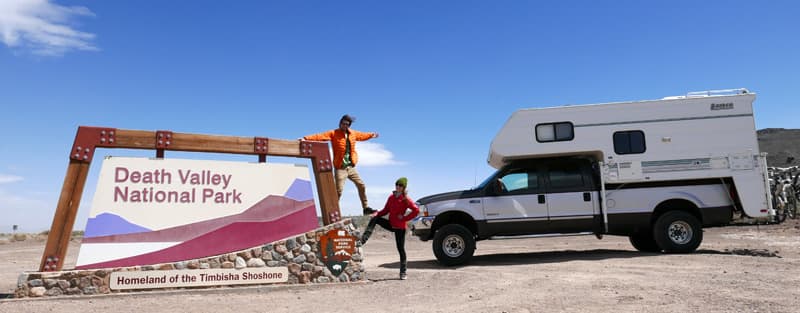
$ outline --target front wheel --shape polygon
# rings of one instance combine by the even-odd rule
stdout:
[[[657,219],[654,225],[653,236],[659,247],[667,253],[687,253],[695,251],[702,241],[703,234],[702,231],[702,226],[696,217],[684,211],[671,211],[664,214]]]
[[[448,224],[437,230],[434,236],[433,245],[433,251],[439,263],[448,266],[463,264],[469,261],[473,255],[475,248],[475,239],[472,233],[464,226],[457,224]]]

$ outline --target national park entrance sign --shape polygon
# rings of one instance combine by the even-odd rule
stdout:
[[[96,148],[118,148],[155,150],[157,158],[163,158],[166,150],[177,151],[223,153],[257,155],[260,163],[266,162],[266,155],[306,158],[311,160],[324,226],[340,221],[340,209],[333,179],[332,166],[327,143],[323,142],[272,139],[264,137],[241,137],[178,133],[167,131],[148,131],[82,126],[78,130],[69,157],[69,163],[63,186],[39,269],[41,272],[58,271],[62,269],[67,249],[91,162]]]

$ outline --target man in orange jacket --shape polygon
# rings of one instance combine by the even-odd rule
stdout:
[[[331,141],[333,153],[333,162],[335,170],[335,176],[336,188],[340,199],[344,186],[345,179],[349,179],[356,185],[364,214],[366,215],[376,212],[368,204],[365,185],[355,168],[358,161],[358,155],[356,151],[356,141],[365,141],[380,136],[375,132],[362,132],[350,129],[350,125],[354,122],[354,118],[348,115],[343,115],[339,122],[339,128],[324,132],[303,137],[304,140],[323,141]]]

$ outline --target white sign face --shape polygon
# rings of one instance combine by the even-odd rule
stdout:
[[[287,267],[261,267],[263,268],[226,269],[184,270],[160,271],[134,271],[128,272],[120,271],[111,273],[109,288],[113,290],[126,290],[183,287],[218,286],[252,284],[263,284],[287,282],[289,275]]]
[[[77,264],[77,269],[130,266],[172,262],[212,256],[249,248],[311,230],[318,225],[308,167],[289,164],[254,163],[200,160],[109,157],[103,161]]]

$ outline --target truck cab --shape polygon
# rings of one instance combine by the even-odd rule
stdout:
[[[548,234],[593,233],[602,229],[602,218],[600,214],[599,183],[598,176],[590,159],[574,157],[570,158],[554,158],[532,159],[514,161],[503,167],[473,189],[434,195],[418,199],[424,215],[412,223],[413,233],[423,240],[435,239],[432,231],[447,225],[456,224],[445,229],[445,233],[469,231],[469,236],[479,240],[504,237]],[[469,258],[474,247],[474,241],[467,239],[455,239],[453,248],[460,251],[450,251],[451,256],[457,253],[468,253],[463,257]],[[447,254],[434,248],[436,255],[443,254],[447,260]]]

